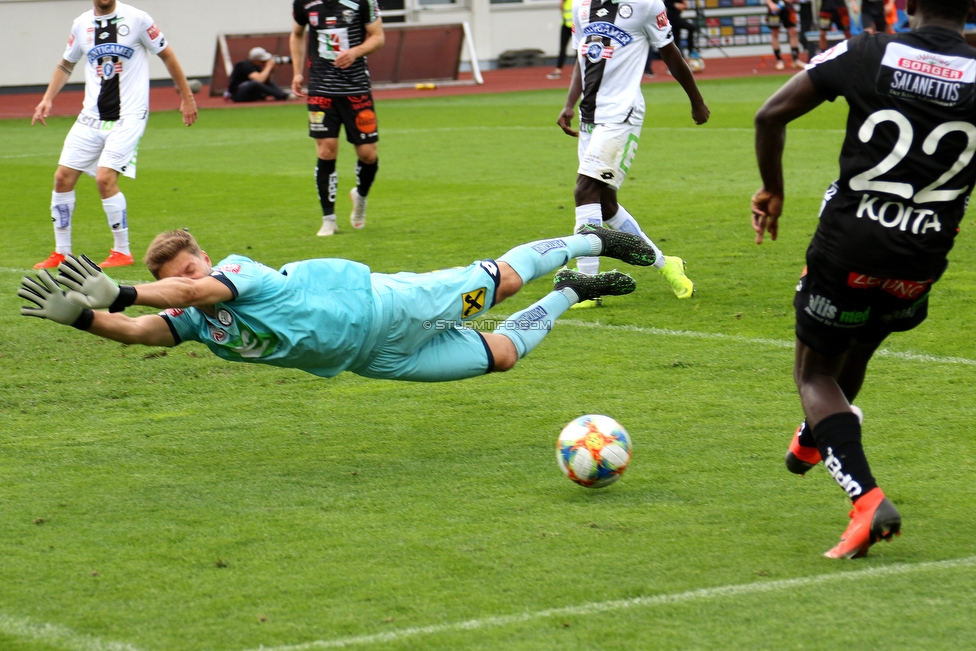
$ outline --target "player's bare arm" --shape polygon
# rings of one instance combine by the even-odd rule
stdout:
[[[62,59],[56,67],[45,93],[35,110],[31,120],[31,126],[38,122],[46,127],[46,118],[50,113],[54,99],[67,82],[73,71],[75,63]]]
[[[571,126],[575,111],[575,106],[582,93],[582,77],[580,67],[579,59],[577,58],[573,71],[565,105],[557,119],[557,125],[568,135],[574,137],[578,137],[578,131],[574,130]]]
[[[195,100],[187,82],[187,79],[177,58],[171,47],[167,45],[158,55],[165,65],[170,76],[178,88],[181,95],[181,104],[180,109],[184,124],[189,127],[194,123],[198,116]]]
[[[87,331],[95,335],[125,344],[134,344],[169,347],[175,346],[176,342],[169,327],[163,317],[156,315],[145,315],[133,318],[120,313],[94,312],[92,322]]]
[[[357,59],[372,53],[380,49],[385,44],[385,36],[382,24],[382,19],[378,18],[364,27],[368,37],[359,45],[341,52],[336,58],[334,62],[335,67],[342,69],[348,69]]]
[[[215,278],[208,276],[203,278],[169,277],[157,281],[136,286],[136,296],[133,304],[164,309],[169,308],[206,307],[233,300],[234,295],[231,289]]]
[[[217,303],[233,300],[235,291],[211,275],[212,269],[209,258],[204,252],[194,253],[182,251],[158,269],[158,281],[135,286],[117,284],[86,256],[77,257],[69,255],[59,267],[58,281],[67,291],[64,298],[78,306],[95,309],[107,308],[112,312],[118,312],[131,305],[139,305],[161,308],[209,307]]]
[[[704,124],[710,116],[710,111],[699,91],[692,72],[685,61],[679,48],[673,42],[659,49],[659,53],[673,76],[683,88],[691,103],[692,117],[695,123],[699,125]]]
[[[291,87],[292,92],[298,97],[304,97],[305,93],[302,87],[304,80],[302,72],[306,64],[306,49],[305,36],[306,28],[296,22],[293,22],[293,29],[289,36],[289,47],[293,64],[294,74]]]
[[[135,343],[147,345],[173,346],[176,342],[164,318],[148,315],[132,318],[116,313],[98,312],[71,302],[48,271],[44,269],[37,278],[24,277],[17,295],[31,304],[21,307],[21,315],[46,319],[124,343]]]
[[[756,233],[756,243],[761,244],[766,231],[775,242],[778,235],[778,219],[781,214],[784,200],[784,183],[782,169],[782,156],[785,145],[787,124],[817,107],[824,101],[810,81],[808,74],[804,71],[796,75],[767,100],[757,113],[755,119],[755,147],[758,165],[763,185],[754,195],[751,203],[753,228]]]

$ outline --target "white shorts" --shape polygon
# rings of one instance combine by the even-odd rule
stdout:
[[[103,121],[81,114],[73,125],[65,140],[59,161],[59,165],[80,171],[94,177],[99,166],[113,169],[130,178],[135,178],[138,143],[146,128],[146,117],[126,116],[117,121]]]
[[[620,188],[632,164],[638,147],[641,125],[633,125],[628,123],[608,124],[598,124],[582,123],[579,133],[578,153],[579,161],[578,174],[587,176],[606,183],[615,189]]]

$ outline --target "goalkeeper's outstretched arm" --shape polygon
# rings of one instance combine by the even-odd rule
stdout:
[[[102,312],[72,302],[50,274],[44,269],[37,278],[24,277],[17,294],[33,305],[21,306],[21,315],[45,319],[87,331],[99,336],[128,344],[140,344],[152,346],[174,346],[176,341],[165,319],[158,315],[147,315],[131,318],[120,313]]]
[[[170,347],[175,346],[176,342],[169,327],[164,318],[158,315],[145,315],[133,318],[120,313],[94,312],[92,322],[87,331],[93,334],[125,344],[140,344],[150,346],[157,346]]]

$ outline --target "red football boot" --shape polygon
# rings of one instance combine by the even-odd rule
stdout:
[[[894,535],[900,535],[901,521],[899,512],[877,486],[857,500],[849,514],[852,519],[837,545],[825,553],[825,557],[835,559],[852,559],[866,556],[871,545],[883,539],[889,542]]]
[[[98,265],[102,268],[128,266],[134,264],[134,260],[131,254],[125,254],[115,250],[111,250],[109,257]]]
[[[58,267],[65,259],[64,255],[53,251],[50,256],[46,259],[33,265],[33,269],[50,269]]]
[[[785,464],[788,470],[794,474],[803,475],[821,461],[821,456],[819,450],[815,447],[802,446],[799,442],[799,435],[805,424],[801,424],[795,432],[785,456]]]

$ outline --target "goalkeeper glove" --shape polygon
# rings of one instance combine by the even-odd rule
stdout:
[[[93,311],[75,304],[67,300],[63,291],[45,269],[38,277],[40,282],[31,277],[24,276],[20,289],[16,293],[22,298],[33,303],[38,307],[21,306],[21,315],[48,319],[64,325],[69,325],[85,331],[91,326],[94,316]]]
[[[82,307],[95,309],[108,308],[110,312],[120,312],[134,303],[137,295],[135,288],[130,285],[119,285],[101,270],[99,266],[86,256],[77,257],[68,255],[59,267],[58,282],[68,289],[66,296],[68,300]]]

